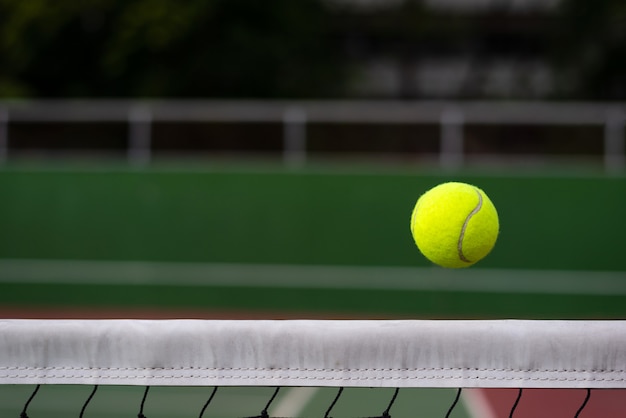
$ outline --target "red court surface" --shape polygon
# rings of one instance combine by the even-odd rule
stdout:
[[[524,389],[518,405],[513,414],[513,418],[573,418],[583,403],[586,396],[586,390],[582,389]],[[473,414],[477,418],[510,418],[511,410],[519,393],[519,389],[477,389],[469,391],[470,409],[474,409]],[[626,417],[626,389],[593,389],[588,402],[580,413],[578,418],[597,418]]]

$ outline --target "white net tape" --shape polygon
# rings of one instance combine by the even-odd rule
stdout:
[[[0,328],[0,384],[78,384],[101,385],[224,386],[444,387],[587,388],[626,388],[626,321],[420,320],[1,320]]]

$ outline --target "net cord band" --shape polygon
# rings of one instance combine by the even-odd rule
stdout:
[[[0,320],[0,384],[52,384],[202,386],[432,387],[600,388],[626,388],[626,321],[440,320]]]

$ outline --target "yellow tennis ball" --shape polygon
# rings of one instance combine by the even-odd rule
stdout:
[[[486,256],[495,245],[499,231],[499,219],[495,206],[482,190],[472,185],[455,182],[441,184],[424,193],[417,201],[412,214],[410,227],[415,242],[421,253],[432,262],[443,267],[452,268],[461,268],[471,266]]]

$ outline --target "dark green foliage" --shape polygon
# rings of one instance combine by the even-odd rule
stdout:
[[[345,75],[338,45],[329,29],[328,12],[320,1],[312,0],[276,0],[269,3],[252,0],[198,0],[181,2],[173,0],[101,0],[82,3],[71,0],[47,1],[1,0],[0,5],[0,97],[40,96],[47,97],[122,97],[126,96],[197,97],[296,97],[340,95]]]
[[[560,96],[565,98],[574,97],[587,100],[623,100],[626,96],[626,2],[619,0],[602,0],[591,2],[584,0],[568,0],[563,2],[560,12],[559,24],[555,27],[553,43],[554,55],[554,65],[557,70],[557,90]]]

